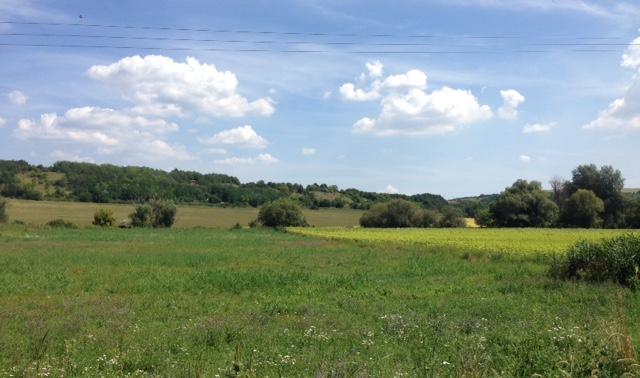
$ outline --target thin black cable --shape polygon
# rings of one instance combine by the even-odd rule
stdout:
[[[358,54],[463,54],[467,54],[471,55],[482,54],[525,53],[544,53],[555,52],[551,50],[543,50],[525,49],[482,51],[462,50],[418,50],[414,51],[372,50],[342,50],[338,51],[330,50],[296,50],[274,49],[243,49],[221,48],[168,47],[148,46],[133,46],[99,45],[65,44],[20,43],[0,43],[0,47],[44,47],[67,48],[116,49],[167,51],[197,51],[220,52],[264,52],[287,53],[301,54],[306,53],[335,53]],[[566,51],[577,52],[595,52],[599,53],[612,52],[620,53],[618,50],[590,49],[572,49]]]
[[[182,38],[164,37],[130,36],[104,35],[69,34],[61,33],[0,33],[0,36],[34,37],[53,38],[78,38],[101,39],[135,40],[156,41],[187,42],[240,43],[301,45],[303,44],[326,45],[339,45],[353,46],[357,45],[370,46],[432,46],[437,44],[430,42],[386,42],[378,43],[345,41],[341,42],[331,41],[284,41],[272,40],[212,39]],[[605,43],[601,42],[595,43],[585,43],[581,42],[563,43],[550,42],[548,43],[539,43],[525,44],[532,46],[631,46],[640,45],[635,43]]]
[[[337,33],[315,32],[290,32],[261,30],[229,29],[197,28],[132,25],[128,25],[89,23],[36,22],[37,21],[14,21],[6,20],[0,22],[0,24],[20,25],[66,27],[84,27],[101,28],[139,30],[174,31],[179,31],[221,33],[248,34],[276,35],[317,36],[342,37],[378,37],[391,38],[395,37],[400,38],[450,38],[473,39],[529,39],[533,37],[527,37],[515,35],[481,35],[451,36],[435,34],[413,34],[403,35],[397,34],[355,33]],[[545,39],[569,39],[590,40],[594,39],[603,40],[607,40],[624,39],[621,37],[607,37],[597,36],[593,37],[579,36],[572,37],[568,36],[557,36],[553,37],[535,37]]]

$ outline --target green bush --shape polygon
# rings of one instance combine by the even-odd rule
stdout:
[[[0,198],[0,223],[4,223],[8,221],[8,216],[7,212],[8,202],[5,200]]]
[[[562,223],[567,226],[574,226],[586,228],[591,228],[600,226],[602,222],[601,214],[603,213],[605,208],[604,203],[592,190],[579,189],[571,195],[562,208],[561,219]]]
[[[553,262],[551,270],[552,276],[562,279],[575,279],[596,282],[612,281],[634,289],[640,288],[640,235],[634,234],[627,234],[612,239],[595,242],[582,241],[571,247],[566,256]]]
[[[420,219],[420,227],[430,228],[439,227],[443,218],[442,214],[435,210],[430,209],[426,209],[421,212]]]
[[[415,203],[404,200],[399,199],[374,205],[368,212],[364,213],[360,219],[360,224],[362,227],[395,228],[420,227],[422,222],[420,209]]]
[[[285,199],[280,199],[264,205],[260,209],[256,222],[264,226],[271,227],[289,227],[308,226],[307,222],[299,205],[291,200]]]
[[[131,227],[149,227],[153,224],[151,223],[152,215],[152,207],[148,204],[143,204],[136,206],[134,212],[129,215],[131,222]]]
[[[94,214],[93,225],[100,227],[113,227],[116,221],[113,211],[109,209],[98,209]]]
[[[466,221],[463,214],[461,210],[454,208],[449,207],[442,210],[442,218],[440,222],[439,226],[445,228],[459,228],[466,227]]]
[[[63,219],[55,219],[50,221],[46,224],[48,227],[55,228],[75,229],[79,228],[74,223],[67,221]]]
[[[152,212],[151,225],[155,228],[170,228],[175,221],[175,217],[177,212],[177,207],[171,202],[158,200],[154,200],[150,202]]]

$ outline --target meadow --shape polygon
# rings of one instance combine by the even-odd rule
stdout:
[[[312,237],[268,230],[160,229],[88,229],[74,230],[6,225],[0,227],[0,376],[237,376],[398,377],[429,376],[591,376],[609,377],[638,374],[636,346],[640,335],[640,295],[615,284],[589,284],[554,280],[547,275],[549,258],[546,254],[509,254],[458,244],[354,241]],[[523,229],[521,236],[547,240],[547,234]],[[490,230],[464,230],[482,233]]]
[[[566,249],[580,240],[595,241],[637,231],[629,230],[582,229],[508,228],[497,229],[461,228],[451,229],[441,228],[419,229],[415,228],[403,229],[387,229],[326,227],[324,228],[288,228],[291,233],[337,240],[349,240],[358,242],[415,244],[432,247],[452,247],[474,251],[515,254],[538,254],[549,255],[565,253]]]
[[[46,201],[36,201],[9,199],[9,219],[14,220],[19,220],[32,225],[43,225],[53,219],[60,218],[73,223],[81,227],[91,226],[94,212],[98,209],[104,208],[112,210],[118,221],[125,220],[134,209],[134,205],[122,204],[103,204],[80,202]],[[257,217],[258,209],[250,207],[224,207],[179,205],[174,227],[179,228],[207,227],[224,228],[230,228],[237,223],[246,226]],[[358,210],[329,208],[316,210],[304,210],[305,217],[312,226],[356,226],[363,211]]]

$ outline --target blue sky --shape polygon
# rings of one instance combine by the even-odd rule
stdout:
[[[498,192],[518,178],[546,181],[553,175],[569,177],[571,169],[581,163],[611,164],[623,171],[629,187],[640,187],[639,149],[640,135],[640,6],[632,2],[575,0],[331,1],[160,1],[150,2],[0,0],[0,21],[148,26],[134,29],[75,26],[0,24],[0,101],[0,159],[22,159],[47,165],[60,159],[229,173],[245,181],[260,180],[335,184],[342,188],[409,193],[438,192],[448,198]],[[323,51],[314,53],[287,53],[280,51],[238,51],[250,49]],[[221,33],[214,30],[270,31],[274,33]],[[207,31],[159,30],[166,28],[210,29]],[[92,45],[129,47],[125,49],[87,47]]]

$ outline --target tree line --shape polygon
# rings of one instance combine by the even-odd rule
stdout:
[[[551,192],[543,191],[541,183],[536,181],[517,180],[513,185],[507,188],[483,209],[476,212],[475,219],[478,224],[485,227],[570,227],[593,228],[640,228],[640,193],[627,194],[623,192],[625,181],[621,172],[610,166],[603,166],[599,168],[593,164],[579,166],[572,171],[572,177],[569,181],[556,177],[550,180]]]
[[[368,192],[352,189],[339,190],[335,185],[319,184],[303,185],[290,183],[258,182],[242,183],[236,177],[215,173],[207,174],[191,171],[173,170],[169,172],[145,167],[121,167],[113,165],[70,162],[58,162],[49,167],[38,165],[31,165],[25,161],[0,160],[0,195],[4,197],[37,200],[62,200],[103,203],[140,203],[155,199],[167,200],[183,204],[187,203],[232,206],[245,206],[258,207],[278,199],[289,198],[301,205],[311,209],[332,207],[339,208],[368,209],[374,204],[394,199],[405,199],[429,208],[439,208],[447,205],[447,201],[441,196],[430,194],[405,195]]]

